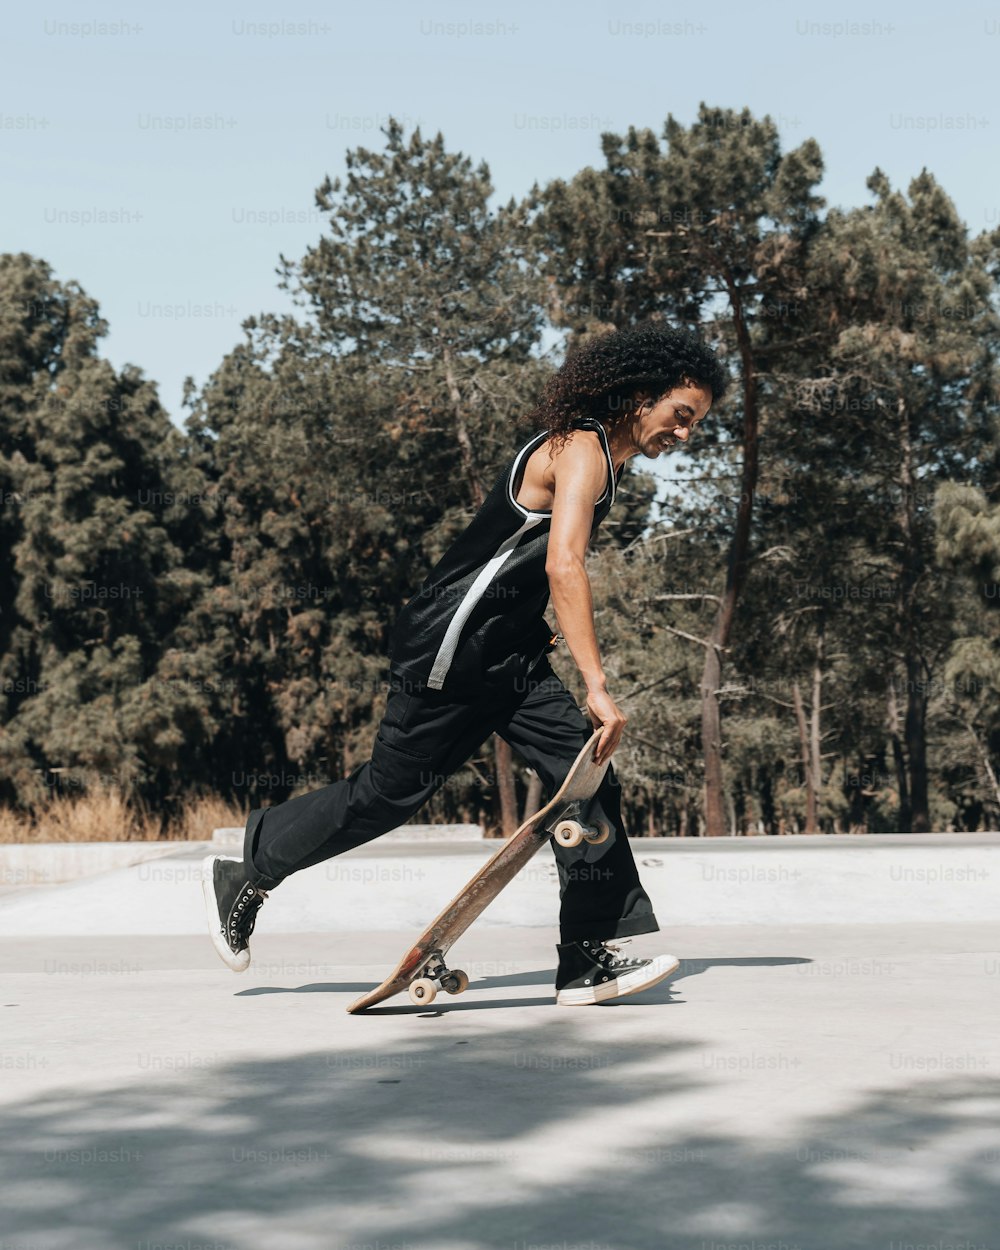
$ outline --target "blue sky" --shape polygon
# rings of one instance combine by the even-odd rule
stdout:
[[[8,11],[0,113],[3,180],[0,250],[40,255],[62,280],[75,279],[98,301],[111,329],[103,350],[117,367],[131,361],[158,383],[166,410],[180,423],[182,381],[189,373],[200,386],[241,334],[240,321],[251,313],[288,308],[274,275],[280,254],[295,259],[323,230],[312,194],[325,175],[342,173],[344,151],[359,144],[381,146],[379,127],[389,115],[444,135],[449,148],[486,161],[503,199],[600,161],[600,132],[638,125],[660,130],[668,112],[689,123],[701,102],[772,115],[788,148],[814,136],[822,148],[827,170],[822,192],[833,205],[866,203],[865,178],[878,164],[901,186],[926,165],[950,193],[973,234],[1000,223],[997,65],[1000,60],[1000,10],[926,4],[804,6],[772,0],[761,13],[747,3],[655,4],[642,0],[464,4],[320,4],[290,0],[287,9],[256,3],[171,5],[45,5]]]

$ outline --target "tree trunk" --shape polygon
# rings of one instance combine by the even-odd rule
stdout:
[[[848,777],[848,784],[851,790],[849,801],[850,806],[849,819],[849,833],[864,833],[866,827],[865,812],[865,800],[863,780],[866,770],[866,759],[859,754],[857,765],[857,785],[850,785]],[[847,770],[847,764],[845,759],[845,774]],[[878,788],[873,785],[872,789]]]
[[[761,769],[759,787],[762,827],[762,832],[773,837],[778,831],[778,824],[774,798],[773,781],[770,769]]]
[[[811,763],[809,738],[804,708],[798,681],[792,683],[793,702],[798,732],[802,777],[806,792],[806,812],[804,833],[816,833],[816,796],[813,784],[813,775]]]
[[[745,320],[740,292],[731,274],[725,276],[742,367],[743,433],[743,456],[741,478],[741,495],[728,554],[725,586],[708,641],[701,685],[702,709],[702,744],[705,774],[705,836],[724,836],[726,832],[726,807],[723,790],[721,715],[718,694],[721,684],[722,652],[728,645],[737,606],[746,577],[753,503],[758,474],[758,383],[749,330]]]
[[[923,680],[922,666],[918,657],[908,654],[906,663],[907,679],[907,700],[904,729],[909,771],[911,819],[911,831],[917,833],[930,831],[926,743],[926,684]]]
[[[817,640],[817,649],[813,667],[812,704],[810,711],[810,791],[812,800],[811,827],[806,832],[815,833],[820,832],[818,822],[818,800],[822,784],[821,733],[822,664],[823,660],[823,637],[821,632]]]
[[[497,792],[500,806],[501,830],[504,838],[510,838],[516,831],[518,826],[517,815],[516,790],[513,768],[512,750],[509,744],[498,735],[494,735],[494,746],[496,766]]]
[[[542,781],[540,775],[533,770],[529,770],[522,821],[525,822],[542,808]]]
[[[724,832],[724,813],[720,707],[717,694],[721,684],[721,665],[720,654],[713,645],[706,649],[701,689],[702,701],[702,744],[704,759],[704,815],[706,836],[722,836]]]
[[[907,692],[904,732],[908,764],[909,796],[906,831],[926,832],[930,829],[926,750],[926,689],[916,629],[919,569],[915,530],[915,483],[912,464],[912,445],[908,405],[900,397],[897,407],[901,422],[901,456],[899,478],[901,497],[898,521],[902,532],[898,632],[907,680]]]
[[[738,835],[736,809],[734,796],[731,790],[726,790],[724,794],[729,822],[728,835],[734,837]]]
[[[897,779],[899,795],[899,832],[911,832],[911,812],[906,765],[899,730],[899,719],[895,685],[891,684],[889,690],[889,702],[888,709],[889,733]]]
[[[499,801],[501,829],[504,837],[511,837],[518,827],[517,815],[516,792],[511,748],[499,735],[495,734],[493,739],[495,771],[497,780],[497,793]]]

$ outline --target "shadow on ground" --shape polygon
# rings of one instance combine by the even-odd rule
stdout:
[[[314,1250],[492,1250],[559,1245],[597,1250],[702,1250],[738,1243],[793,1250],[891,1250],[906,1246],[959,1244],[997,1250],[1000,1082],[979,1078],[927,1079],[914,1090],[876,1090],[834,1116],[818,1118],[792,1140],[752,1140],[735,1121],[718,1121],[695,1134],[672,1127],[718,1074],[679,1069],[697,1043],[659,1037],[638,1042],[594,1031],[575,1014],[546,1012],[483,1031],[375,1039],[391,1022],[359,1022],[356,1045],[249,1063],[193,1054],[186,1069],[133,1073],[119,1085],[53,1092],[4,1107],[0,1162],[6,1183],[4,1243],[28,1250],[107,1250],[108,1246]]]
[[[714,967],[764,967],[812,963],[811,959],[800,957],[729,957],[681,960],[677,971],[654,988],[642,992],[642,1004],[669,1003],[671,999],[670,987],[680,980],[701,974]],[[517,999],[481,999],[476,992],[469,998],[462,996],[452,998],[442,992],[438,995],[436,1011],[477,1010],[516,1007],[550,1007],[552,1000],[551,994]],[[360,995],[373,988],[371,983],[358,981],[314,983],[297,986],[256,986],[237,992],[237,997],[251,997],[276,994],[335,993],[349,993]],[[556,968],[546,968],[519,973],[478,977],[470,983],[474,991],[502,989],[532,985],[554,987]],[[371,1008],[366,1014],[373,1016],[406,1007],[406,994],[399,994],[392,1002],[393,1008],[379,1007]],[[631,997],[618,1003],[601,1004],[605,1009],[632,1001]],[[412,1012],[425,1010],[414,1006]]]

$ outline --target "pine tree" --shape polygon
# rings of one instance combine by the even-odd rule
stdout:
[[[368,756],[373,716],[385,691],[388,626],[412,586],[414,558],[434,552],[441,539],[442,512],[436,487],[452,466],[425,430],[436,418],[417,408],[396,374],[353,359],[332,357],[324,340],[308,328],[276,317],[249,319],[246,341],[232,351],[193,402],[188,434],[216,505],[211,585],[198,602],[189,622],[193,650],[216,672],[219,686],[231,694],[226,735],[215,745],[219,779],[252,805],[339,778]]]
[[[836,480],[837,510],[851,533],[857,561],[852,583],[874,578],[887,591],[866,601],[866,633],[881,650],[891,743],[899,795],[899,828],[923,832],[932,826],[928,772],[928,696],[951,643],[953,616],[935,560],[934,489],[941,481],[976,479],[996,404],[995,360],[998,324],[991,300],[992,280],[947,195],[927,171],[911,182],[906,196],[893,190],[878,170],[867,183],[876,198],[872,207],[831,213],[811,252],[809,279],[831,337],[813,377],[801,379],[789,460],[818,484],[826,475]]]
[[[198,698],[177,687],[159,670],[161,652],[179,626],[198,583],[198,574],[183,567],[184,520],[171,516],[177,491],[182,441],[159,404],[154,387],[133,367],[117,373],[97,354],[97,345],[106,328],[95,303],[74,283],[59,283],[46,263],[21,255],[0,257],[2,452],[5,603],[2,662],[5,725],[0,736],[0,767],[8,796],[27,804],[39,799],[46,785],[110,785],[129,796],[161,795],[177,786],[177,764],[186,743],[182,725],[198,717]]]
[[[724,584],[703,602],[715,604],[714,618],[703,642],[704,665],[701,684],[706,834],[725,833],[722,732],[719,697],[723,656],[731,642],[737,611],[751,561],[751,528],[758,475],[761,410],[768,371],[802,347],[799,329],[803,268],[822,202],[813,192],[823,169],[818,146],[811,140],[782,155],[777,128],[769,117],[757,121],[751,114],[701,105],[696,123],[687,129],[670,116],[664,128],[665,151],[652,131],[630,128],[624,138],[607,133],[601,138],[606,169],[583,171],[567,184],[558,180],[535,192],[537,223],[551,281],[550,309],[556,322],[586,332],[605,322],[617,324],[656,315],[689,324],[704,318],[706,331],[740,367],[740,399],[712,415],[712,423],[722,431],[718,448],[722,468],[735,468],[740,487],[724,553]]]
[[[402,126],[392,118],[384,130],[384,151],[361,148],[348,153],[346,182],[325,180],[316,195],[317,205],[328,215],[329,231],[297,264],[284,260],[283,283],[310,312],[318,335],[330,352],[396,379],[394,387],[415,411],[426,415],[427,456],[456,455],[458,472],[442,475],[438,487],[447,532],[456,533],[482,501],[490,480],[513,449],[519,417],[545,374],[537,354],[542,324],[541,287],[530,261],[525,210],[512,202],[495,211],[489,205],[493,190],[487,166],[446,150],[441,134],[426,140],[417,128],[407,141]],[[494,741],[502,827],[508,835],[518,825],[509,746],[498,737]]]
[[[949,588],[959,624],[944,670],[946,713],[959,729],[959,747],[966,746],[968,771],[974,778],[975,804],[984,808],[990,828],[1000,827],[1000,504],[989,502],[984,492],[973,486],[950,483],[940,486],[936,496],[937,555],[940,566],[951,575]]]

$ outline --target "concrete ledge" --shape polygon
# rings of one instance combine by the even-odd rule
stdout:
[[[181,844],[174,842],[108,842],[0,844],[0,888],[8,889],[24,885],[52,885],[138,864],[175,853]]]
[[[911,840],[881,844],[744,840],[631,840],[638,871],[662,926],[830,924],[996,923],[1000,906],[1000,838],[960,836],[953,839]],[[481,839],[477,842],[402,842],[372,849],[363,847],[293,875],[272,893],[267,905],[266,932],[363,932],[366,927],[419,930],[471,877],[499,844]],[[46,877],[22,868],[22,880],[52,888],[6,888],[0,896],[0,936],[133,933],[174,934],[203,932],[205,921],[200,884],[203,857],[213,844],[203,842],[114,845],[115,854],[134,858],[132,864],[57,886],[51,860]],[[489,907],[479,923],[488,927],[553,927],[559,912],[558,879],[553,852],[544,848]],[[101,846],[17,848],[27,853],[89,853],[88,872],[99,872]],[[580,870],[600,872],[601,847],[589,847]]]
[[[420,842],[478,842],[483,841],[483,827],[477,824],[410,824],[402,826],[383,835],[377,840],[381,843]],[[213,830],[211,840],[213,845],[220,844],[227,846],[242,846],[244,834],[244,827],[224,827]]]
[[[647,891],[661,895],[662,905],[685,923],[759,923],[779,914],[836,923],[850,915],[890,921],[928,919],[941,907],[954,919],[991,920],[1000,912],[1000,833],[963,834],[678,838],[629,840]],[[219,828],[204,842],[176,841],[0,844],[0,891],[8,892],[23,886],[52,886],[168,858],[186,859],[216,850],[240,851],[243,828]],[[484,860],[500,846],[500,840],[484,839],[479,825],[407,825],[306,873],[334,880],[362,871],[357,861],[371,861],[374,880],[384,880],[386,869],[376,862],[417,857],[436,861],[425,865],[431,876],[442,873],[457,889],[474,871],[464,860],[481,854]],[[545,852],[526,869],[526,879],[555,881],[552,855]],[[670,866],[663,882],[670,896],[664,899],[656,870]]]
[[[241,848],[244,828],[213,829],[210,841],[201,842],[169,841],[32,843],[0,843],[0,890],[8,890],[23,886],[55,885],[181,853],[185,850],[223,848],[233,850]],[[482,826],[470,824],[406,825],[383,836],[378,842],[396,845],[410,843],[477,843],[492,846],[491,842],[484,842]]]
[[[780,853],[799,850],[829,850],[833,848],[863,851],[890,848],[894,850],[907,849],[1000,847],[1000,832],[970,832],[913,834],[909,833],[842,835],[793,835],[773,836],[757,835],[710,838],[629,838],[632,847],[679,853],[691,852],[699,854],[715,851],[757,854]]]
[[[642,882],[652,898],[662,924],[878,923],[995,922],[1000,911],[1000,836],[958,834],[867,837],[815,837],[659,840],[631,843]]]

